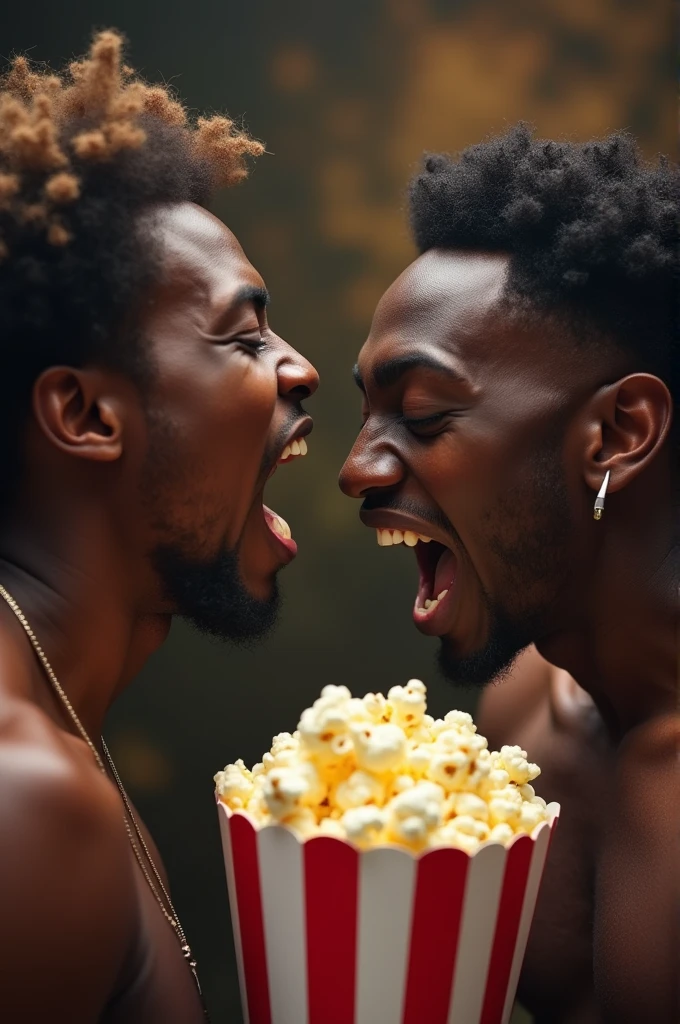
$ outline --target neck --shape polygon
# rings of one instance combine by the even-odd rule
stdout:
[[[596,528],[604,531],[593,561],[592,583],[570,597],[570,606],[578,610],[570,617],[570,624],[537,644],[542,656],[565,669],[591,694],[613,736],[618,740],[631,729],[659,715],[680,712],[678,677],[678,630],[680,623],[678,601],[680,557],[670,492],[657,501],[641,492],[629,504],[625,520],[612,504]],[[648,516],[650,505],[655,511],[654,522]]]
[[[92,509],[61,518],[56,513],[49,522],[36,523],[37,515],[17,517],[0,535],[0,581],[18,603],[87,733],[95,743],[109,707],[167,635],[170,623],[168,616],[143,613],[132,591],[135,572],[125,561],[120,544],[115,543],[105,518],[92,514]],[[32,659],[36,683],[31,695],[63,725],[65,710],[53,697],[52,688],[43,669]],[[3,637],[13,636],[15,645],[29,644],[9,607],[0,609]]]

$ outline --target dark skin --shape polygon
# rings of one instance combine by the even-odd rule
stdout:
[[[663,380],[637,370],[634,357],[611,345],[580,348],[551,320],[513,316],[503,301],[507,256],[431,250],[415,261],[383,296],[358,361],[357,378],[364,392],[364,426],[340,475],[344,492],[363,501],[361,520],[380,531],[407,530],[433,539],[415,547],[422,575],[413,618],[422,632],[440,638],[443,668],[453,680],[484,683],[532,641],[538,650],[524,655],[511,678],[486,695],[479,725],[492,744],[521,743],[543,768],[541,795],[562,801],[563,811],[520,985],[523,1002],[545,1024],[675,1022],[680,1014],[678,985],[680,881],[680,716],[678,712],[678,564],[672,503],[671,398]],[[611,475],[603,520],[593,521],[593,501],[607,470]],[[436,596],[447,590],[439,604],[426,610],[422,599]],[[504,644],[505,657],[483,676]]]
[[[316,370],[268,328],[264,284],[231,233],[213,215],[188,203],[156,210],[148,223],[163,250],[163,279],[146,298],[143,327],[152,358],[153,382],[147,395],[123,375],[98,367],[50,367],[36,380],[26,436],[26,470],[13,511],[0,537],[0,580],[21,605],[86,730],[97,743],[108,707],[166,637],[175,612],[149,554],[159,543],[174,542],[190,557],[213,557],[223,549],[237,549],[240,577],[248,593],[265,603],[272,594],[276,574],[294,555],[294,543],[279,540],[263,512],[262,491],[286,444],[312,428],[299,403],[317,388]],[[121,799],[111,780],[103,776],[49,684],[10,608],[0,601],[0,877],[3,930],[0,1005],[12,1024],[119,1022],[127,1024],[197,1024],[204,1019],[197,993],[176,937],[161,912],[133,856],[124,827]],[[150,423],[153,417],[174,428],[170,483],[157,495],[147,493]],[[155,864],[164,872],[157,850],[146,833]]]

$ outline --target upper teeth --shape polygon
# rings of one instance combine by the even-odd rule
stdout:
[[[285,447],[280,457],[279,462],[282,462],[291,457],[304,456],[307,454],[308,449],[306,441],[303,437],[291,441],[291,444]]]
[[[396,530],[382,529],[378,528],[376,531],[377,535],[377,541],[379,546],[390,546],[404,543],[410,547],[415,547],[418,542],[428,543],[433,539],[427,536],[421,535],[409,530],[404,531]]]

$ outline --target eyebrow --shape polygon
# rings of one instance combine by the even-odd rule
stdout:
[[[270,302],[270,295],[266,288],[255,286],[245,286],[238,291],[230,304],[230,308],[234,308],[235,306],[251,302],[258,308],[262,310],[266,308]]]
[[[214,319],[210,333],[202,331],[198,332],[207,338],[217,338],[222,330],[223,326],[235,309],[251,302],[257,310],[262,311],[269,305],[270,299],[269,292],[263,287],[247,285],[239,289],[228,304]]]
[[[395,384],[407,373],[416,368],[423,368],[430,369],[456,380],[462,381],[466,379],[450,367],[433,356],[420,352],[396,357],[381,363],[373,368],[371,376],[376,388],[387,388]],[[360,389],[365,392],[365,385],[357,363],[352,370],[355,382]]]

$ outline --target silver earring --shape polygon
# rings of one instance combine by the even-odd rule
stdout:
[[[593,514],[593,518],[596,520],[601,520],[603,513],[606,493],[610,476],[610,471],[607,471],[602,484],[595,500]]]

